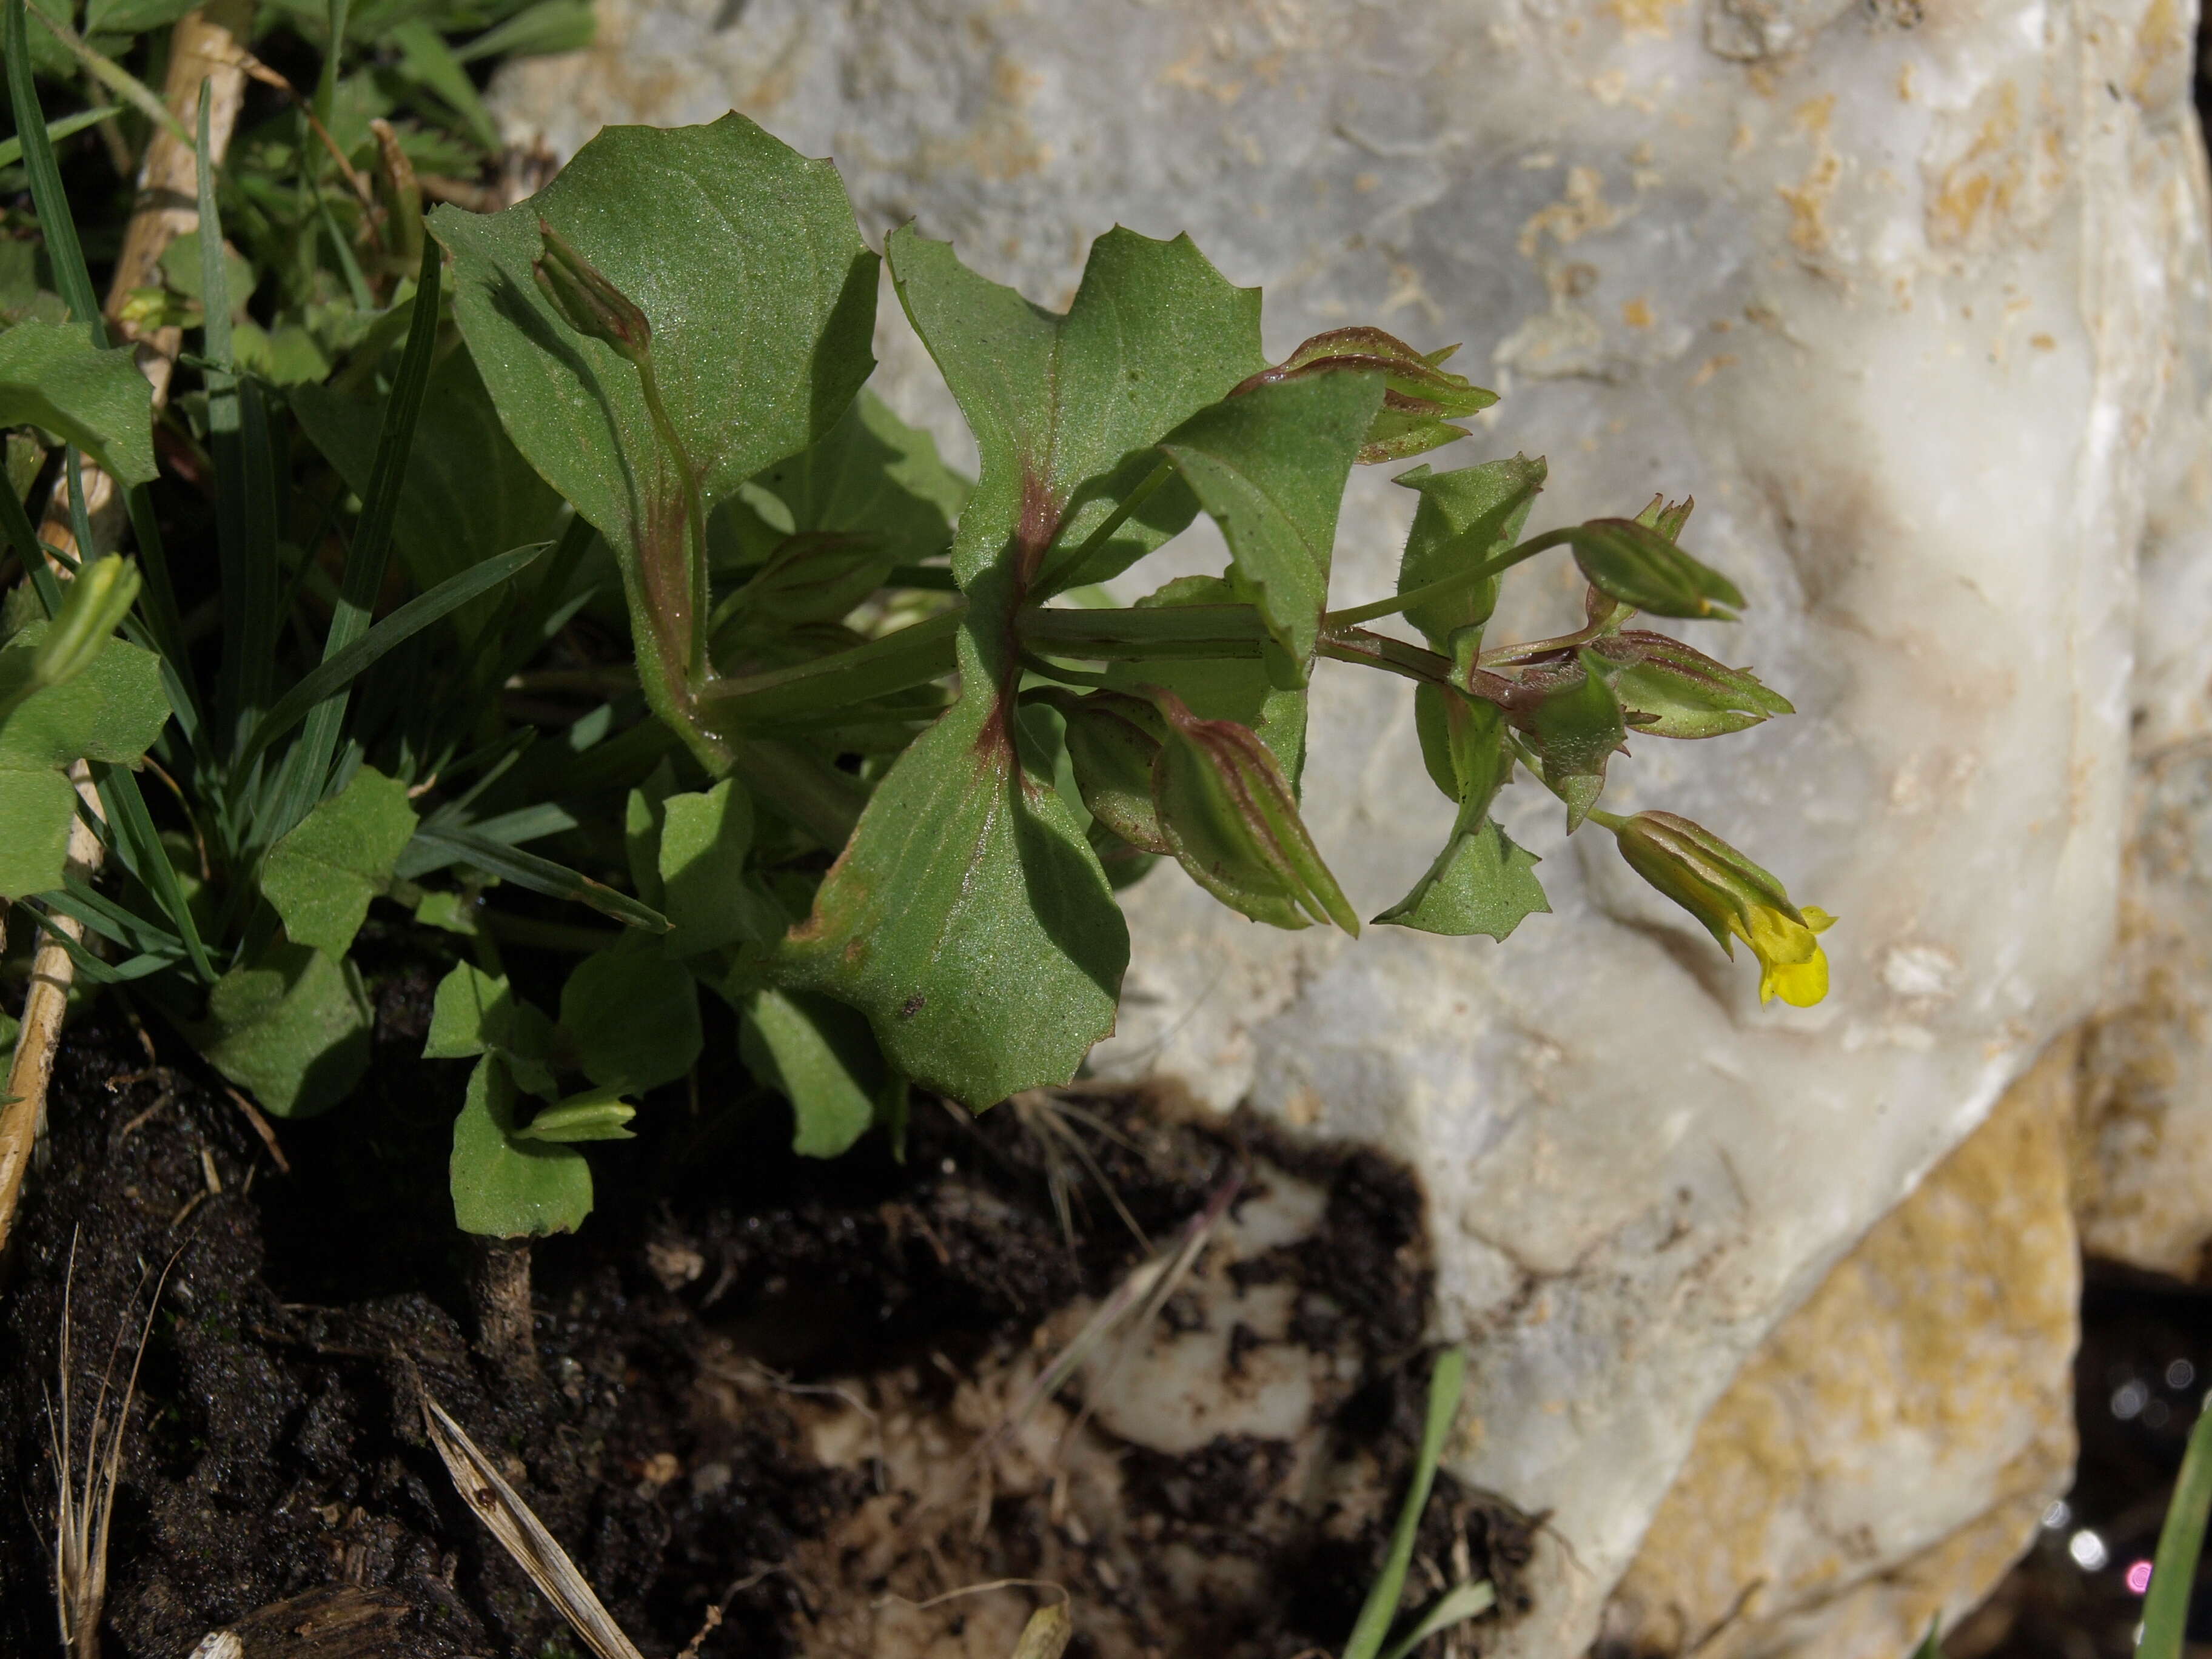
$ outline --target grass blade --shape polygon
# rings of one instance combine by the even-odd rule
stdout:
[[[11,104],[33,201],[52,270],[62,297],[77,319],[88,325],[96,346],[108,346],[107,332],[79,240],[34,86],[27,34],[26,0],[6,0],[5,33],[6,68]]]
[[[1430,1495],[1445,1441],[1455,1419],[1464,1383],[1466,1353],[1455,1346],[1439,1353],[1431,1379],[1425,1424],[1412,1481],[1394,1530],[1385,1563],[1362,1608],[1340,1659],[1376,1659],[1394,1619],[1413,1555],[1419,1523]]]
[[[1426,1638],[1488,1611],[1496,1604],[1495,1589],[1488,1580],[1462,1583],[1444,1594],[1425,1612],[1412,1630],[1382,1653],[1380,1659],[1405,1659]]]
[[[599,1659],[642,1659],[567,1553],[453,1418],[423,1389],[421,1403],[426,1430],[463,1499]]]
[[[548,544],[537,544],[513,550],[471,567],[405,604],[324,661],[280,698],[258,724],[240,755],[237,766],[240,770],[295,725],[323,706],[388,652],[482,592],[506,580],[543,554]],[[331,757],[326,753],[319,769],[326,769]]]
[[[325,636],[323,668],[370,632],[370,617],[386,569],[398,502],[428,380],[438,327],[441,257],[436,240],[425,237],[415,307],[399,370],[386,409],[364,504],[345,565],[339,599]],[[348,674],[338,688],[314,702],[298,746],[288,758],[271,823],[260,827],[262,845],[270,844],[303,819],[322,793],[345,713]]]
[[[629,926],[658,933],[670,932],[672,925],[665,915],[634,898],[561,865],[462,829],[432,829],[427,825],[418,829],[413,840],[441,853],[452,852],[451,862],[465,860],[492,875],[550,897],[583,903]]]
[[[2142,1633],[2136,1649],[2137,1659],[2181,1659],[2189,1611],[2212,1502],[2212,1396],[2208,1396],[2188,1439],[2185,1453],[2155,1551],[2153,1572],[2143,1610]]]
[[[95,762],[90,770],[100,792],[106,819],[114,830],[125,861],[160,907],[180,939],[195,973],[208,984],[217,978],[174,868],[154,825],[134,775],[126,768]]]
[[[69,137],[118,112],[120,106],[108,106],[77,112],[47,124],[45,133],[50,144]],[[0,167],[14,166],[21,161],[23,154],[21,138],[11,137],[0,142]]]

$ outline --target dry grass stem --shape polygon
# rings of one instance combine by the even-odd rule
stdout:
[[[173,1255],[154,1285],[125,1382],[116,1396],[112,1377],[125,1333],[118,1330],[94,1403],[80,1475],[72,1401],[74,1370],[71,1305],[76,1247],[73,1242],[65,1281],[59,1358],[59,1405],[48,1401],[50,1452],[56,1472],[54,1565],[58,1614],[63,1646],[70,1659],[99,1659],[100,1625],[106,1597],[109,1535],[128,1423],[139,1373],[163,1287],[177,1258]]]
[[[642,1659],[638,1650],[620,1629],[567,1553],[451,1416],[423,1389],[421,1401],[426,1430],[461,1496],[503,1547],[599,1659]]]

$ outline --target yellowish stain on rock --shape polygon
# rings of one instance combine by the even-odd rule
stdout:
[[[2070,1379],[2080,1274],[2069,1206],[2069,1157],[2075,1059],[2071,1041],[2060,1042],[1998,1103],[1989,1119],[1875,1229],[1765,1344],[1701,1425],[1692,1452],[1614,1598],[1608,1630],[1633,1654],[1728,1659],[1786,1650],[1795,1659],[1844,1659],[1910,1651],[1932,1615],[1951,1621],[1976,1603],[2032,1538],[2039,1510],[2067,1480],[2074,1450]],[[1899,1490],[1957,1492],[1969,1507],[1950,1515],[1917,1512]]]
[[[2065,175],[2062,129],[2053,112],[2047,110],[2033,118],[2023,108],[2020,89],[2006,80],[1984,93],[1968,110],[1940,124],[1922,167],[1927,191],[1925,231],[1931,246],[1949,250],[1983,252],[2009,234],[2033,228],[2044,221]]]
[[[1687,0],[1606,0],[1601,9],[1620,22],[1625,38],[1650,35],[1665,38],[1672,36],[1671,11],[1687,3]]]
[[[1547,234],[1561,246],[1571,244],[1585,235],[1611,228],[1626,217],[1625,210],[1606,201],[1602,177],[1595,168],[1577,165],[1569,168],[1562,198],[1532,215],[1523,224],[1516,244],[1524,258],[1535,259],[1542,240]]]

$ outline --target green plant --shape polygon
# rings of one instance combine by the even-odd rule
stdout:
[[[878,270],[837,176],[736,115],[702,128],[605,131],[536,197],[495,214],[439,207],[422,235],[400,155],[380,135],[388,202],[259,301],[272,323],[240,321],[236,301],[301,233],[238,175],[251,256],[234,277],[213,168],[204,164],[197,293],[173,292],[203,342],[184,421],[214,474],[220,661],[188,641],[142,483],[133,503],[147,592],[118,650],[157,667],[174,720],[146,742],[176,793],[163,834],[118,761],[139,727],[104,734],[103,815],[122,867],[110,884],[23,885],[31,911],[75,916],[106,943],[85,975],[138,982],[216,1066],[281,1115],[328,1109],[360,1075],[370,1020],[352,942],[380,898],[461,939],[425,1052],[474,1060],[450,1172],[460,1224],[497,1235],[574,1227],[592,1202],[582,1141],[625,1135],[637,1096],[689,1073],[702,1047],[701,989],[734,1009],[748,1072],[792,1103],[799,1150],[828,1156],[903,1115],[909,1085],[980,1108],[1067,1079],[1112,1025],[1128,942],[1113,888],[1164,857],[1243,915],[1282,927],[1360,925],[1298,812],[1310,677],[1323,657],[1411,680],[1425,767],[1456,814],[1435,865],[1380,923],[1502,939],[1547,903],[1534,865],[1490,813],[1516,768],[1560,798],[1569,833],[1597,822],[1645,878],[1762,963],[1762,995],[1819,1000],[1826,918],[1708,832],[1663,813],[1618,817],[1597,804],[1627,736],[1708,738],[1790,710],[1752,675],[1632,623],[1636,613],[1726,619],[1741,596],[1680,545],[1687,502],[1522,537],[1546,466],[1524,457],[1398,477],[1419,498],[1394,597],[1332,609],[1331,558],[1348,472],[1451,444],[1493,396],[1379,329],[1334,330],[1271,365],[1261,349],[1259,293],[1231,286],[1186,238],[1102,237],[1065,315],[1036,307],[908,228],[884,247],[897,295],[975,433],[982,465],[971,486],[866,391]],[[1560,638],[1498,646],[1484,638],[1506,571],[1553,549],[1569,551],[1589,585],[1586,625]],[[1115,608],[1099,592],[1205,514],[1221,529],[1230,562]],[[24,161],[69,314],[93,315],[48,137],[23,123]],[[550,1013],[519,990],[501,945],[580,952]],[[624,926],[592,930],[486,902],[501,885],[589,906]],[[143,413],[60,430],[67,410],[18,416],[118,459]],[[509,697],[542,686],[597,699],[542,738]],[[323,354],[295,385],[248,329],[305,328]],[[11,90],[29,115],[23,0],[12,0]],[[9,527],[48,605],[59,595],[19,513]],[[353,290],[344,330],[311,327],[343,280]],[[382,600],[394,550],[417,597]],[[580,651],[563,629],[582,615],[603,644]],[[334,580],[321,551],[350,526]],[[522,850],[556,836],[569,864]],[[1369,627],[1399,616],[1419,643]]]

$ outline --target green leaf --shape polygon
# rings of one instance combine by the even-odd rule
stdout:
[[[1404,900],[1374,919],[1377,923],[1400,925],[1428,933],[1448,935],[1486,934],[1502,942],[1527,915],[1550,911],[1547,896],[1532,870],[1539,857],[1514,843],[1494,821],[1485,818],[1470,830],[1455,830],[1443,852]]]
[[[284,944],[223,975],[210,993],[208,1018],[188,1031],[204,1058],[276,1117],[307,1117],[320,1114],[343,1100],[365,1073],[370,1059],[374,1013],[355,964],[297,944]]]
[[[392,534],[410,576],[425,591],[507,550],[554,538],[561,507],[560,496],[523,458],[503,428],[472,358],[465,351],[453,351],[432,369],[398,503]],[[380,404],[355,401],[321,386],[295,386],[287,395],[313,441],[356,493],[367,491],[372,474],[383,411]],[[465,637],[473,636],[498,603],[488,595],[463,608],[459,620]]]
[[[173,293],[204,306],[207,287],[199,232],[195,229],[183,233],[164,250],[159,263],[165,285]],[[243,313],[257,284],[252,263],[226,245],[222,251],[228,304],[224,315],[234,317]]]
[[[636,1093],[684,1077],[698,1057],[702,1043],[696,984],[688,969],[658,948],[606,950],[586,957],[572,971],[561,993],[560,1024],[578,1063],[593,1084]]]
[[[660,838],[664,829],[665,800],[675,792],[673,766],[665,757],[638,786],[629,791],[625,802],[624,840],[626,860],[635,890],[641,901],[665,909],[665,894],[659,866]]]
[[[595,11],[589,0],[540,0],[493,27],[455,51],[455,58],[465,64],[489,57],[494,59],[580,51],[592,43],[596,32]]]
[[[619,1097],[620,1091],[611,1089],[592,1089],[566,1097],[538,1111],[526,1126],[511,1132],[513,1139],[567,1145],[593,1141],[635,1139],[635,1133],[626,1127],[637,1113],[635,1106]]]
[[[485,149],[495,151],[501,147],[498,132],[472,81],[437,30],[427,21],[417,19],[400,24],[384,37],[398,52],[398,71],[404,77],[428,89],[459,116],[469,135]]]
[[[792,1149],[804,1157],[830,1158],[848,1151],[872,1125],[885,1073],[866,1022],[854,1011],[823,997],[764,990],[747,997],[741,1010],[740,1054],[749,1072],[790,1101],[796,1121]]]
[[[1302,774],[1308,711],[1305,687],[1279,688],[1271,683],[1265,662],[1255,658],[1176,660],[1155,659],[1109,664],[1105,677],[1115,688],[1137,693],[1143,687],[1164,688],[1179,696],[1193,713],[1208,720],[1228,720],[1252,729],[1270,747],[1295,789]],[[1227,578],[1194,575],[1174,579],[1136,601],[1136,609],[1220,605],[1242,603]]]
[[[557,1042],[551,1021],[532,1005],[514,995],[505,976],[494,976],[468,963],[458,963],[440,982],[434,993],[432,1018],[422,1053],[425,1059],[465,1058],[488,1053],[501,1055],[520,1085],[550,1100],[557,1095],[550,1065]]]
[[[971,483],[941,462],[934,440],[926,431],[906,425],[873,392],[864,390],[827,434],[812,447],[763,471],[753,482],[785,504],[793,532],[818,532],[863,538],[886,563],[921,563],[945,551],[951,539],[951,527],[972,489]]]
[[[136,35],[169,27],[193,9],[197,0],[88,0],[82,27],[84,35]]]
[[[790,986],[823,992],[865,1012],[893,1065],[916,1081],[981,1109],[1022,1089],[1066,1082],[1092,1044],[1110,1031],[1128,948],[1126,927],[1080,824],[1034,761],[1018,753],[1010,709],[991,696],[994,684],[971,640],[963,635],[963,683],[973,690],[902,754],[872,797],[851,841],[819,888],[811,917],[789,935],[781,956]]]
[[[1396,590],[1401,595],[1456,574],[1504,551],[1516,542],[1547,476],[1547,462],[1519,456],[1437,474],[1423,465],[1397,476],[1392,482],[1419,492],[1420,498],[1401,560]],[[1413,607],[1404,614],[1433,648],[1450,654],[1456,630],[1486,624],[1496,603],[1501,578],[1495,577],[1456,593]]]
[[[404,785],[364,765],[340,793],[320,802],[303,821],[270,848],[263,862],[260,889],[283,920],[289,939],[335,957],[346,952],[366,915],[369,902],[386,890],[396,860],[415,832],[417,822]]]
[[[1257,606],[1289,660],[1288,684],[1303,684],[1326,605],[1337,517],[1343,488],[1383,392],[1381,375],[1346,373],[1264,385],[1212,405],[1181,423],[1159,446],[1220,528],[1230,547],[1237,592]]]
[[[98,348],[82,325],[29,319],[0,331],[0,426],[33,425],[79,448],[126,484],[145,483],[157,476],[151,438],[151,387],[137,368],[131,347]]]
[[[441,206],[430,226],[454,256],[455,316],[507,431],[529,462],[606,538],[623,566],[644,684],[656,708],[682,731],[696,732],[683,679],[694,631],[708,620],[692,616],[685,485],[657,435],[636,368],[610,347],[568,329],[532,277],[542,248],[541,218],[568,240],[650,319],[656,381],[709,508],[765,466],[808,447],[841,415],[869,372],[877,260],[863,246],[835,167],[805,159],[735,113],[710,125],[671,130],[605,128],[535,198],[488,217]]]
[[[785,930],[787,917],[758,878],[744,869],[754,834],[751,799],[735,780],[725,780],[707,792],[670,795],[663,805],[664,819],[657,854],[657,874],[665,895],[664,908],[675,924],[662,946],[672,957],[682,957],[742,942],[764,946],[773,944]]]
[[[1622,747],[1626,733],[1622,708],[1611,684],[1613,668],[1593,653],[1585,649],[1579,653],[1580,674],[1569,672],[1528,718],[1528,738],[1541,761],[1544,782],[1568,805],[1568,832],[1577,829],[1604,789],[1608,761]]]
[[[1154,766],[1161,749],[1163,723],[1153,706],[1141,698],[1114,692],[1097,692],[1086,696],[1056,691],[1046,698],[1064,717],[1063,740],[1077,790],[1086,810],[1124,842],[1156,855],[1171,851],[1159,823],[1152,790]]]
[[[19,897],[62,885],[67,840],[76,798],[62,769],[77,759],[131,764],[159,735],[169,713],[158,659],[150,653],[118,639],[109,639],[84,671],[64,682],[34,692],[16,705],[0,730],[0,895]],[[20,629],[0,652],[0,684],[25,672],[51,624],[38,622]]]
[[[964,592],[988,569],[1008,591],[1000,605],[1018,602],[1036,577],[1048,547],[1079,547],[1158,465],[1151,447],[1264,365],[1259,337],[1260,293],[1231,286],[1186,237],[1159,242],[1119,228],[1096,241],[1068,313],[1060,316],[966,269],[946,243],[930,241],[908,227],[893,232],[885,247],[901,301],[977,437],[981,473],[959,526],[953,562]],[[1081,564],[1060,574],[1058,589],[1106,580],[1187,525],[1196,507],[1187,491],[1162,489]]]
[[[448,1177],[457,1225],[465,1232],[503,1237],[541,1236],[574,1231],[591,1212],[593,1198],[591,1172],[585,1156],[567,1145],[517,1138],[514,1132],[515,1086],[499,1057],[487,1054],[471,1073],[463,1108],[455,1122]]]
[[[1059,317],[965,269],[949,249],[907,228],[893,234],[887,250],[901,299],[979,440],[982,473],[957,527],[951,567],[969,603],[957,643],[962,699],[895,762],[781,957],[790,987],[822,992],[862,1011],[899,1072],[980,1109],[1023,1088],[1066,1082],[1092,1044],[1112,1030],[1127,934],[1097,859],[1038,756],[1026,750],[1012,704],[1018,670],[1007,647],[1012,622],[1056,541],[1079,546],[1157,466],[1148,447],[1260,366],[1257,294],[1231,288],[1186,239],[1160,243],[1118,229],[1097,242],[1069,313]],[[1164,489],[1067,578],[1089,581],[1125,565],[1188,520],[1191,508]]]

